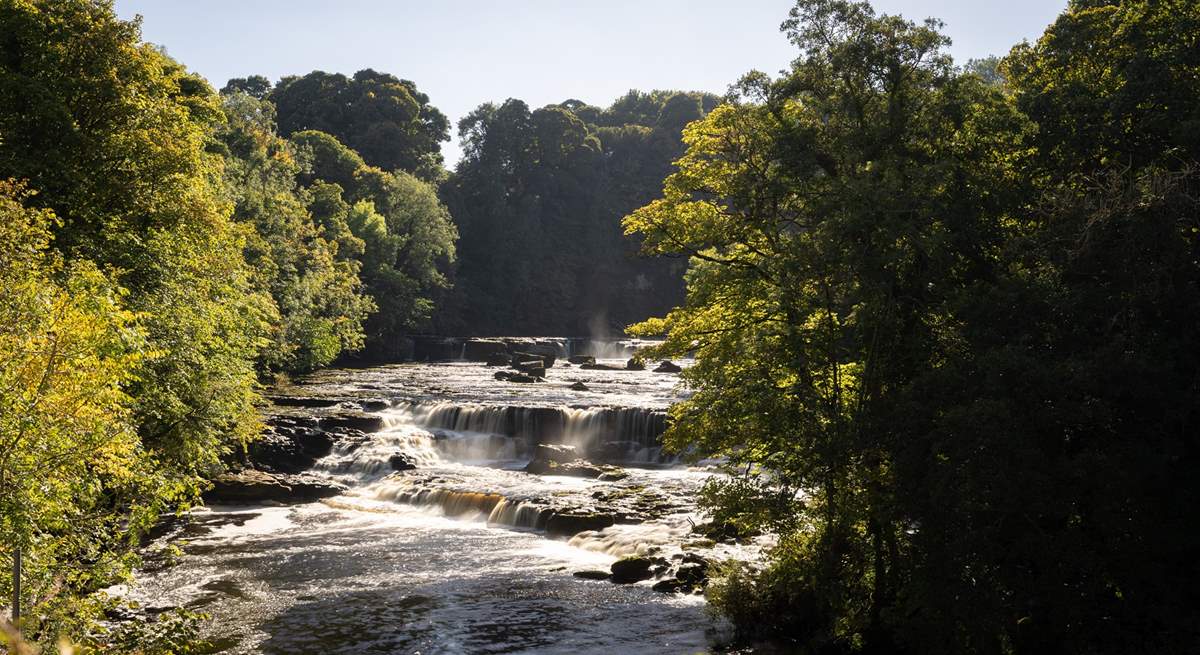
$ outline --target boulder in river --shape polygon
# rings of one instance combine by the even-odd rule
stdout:
[[[577,571],[573,573],[574,577],[591,580],[606,580],[611,576],[610,572],[601,570],[583,570],[581,571]]]
[[[348,428],[368,432],[376,432],[384,428],[383,418],[377,415],[360,412],[342,412],[320,418],[320,425],[327,429]]]
[[[556,360],[555,356],[551,354],[539,353],[517,352],[510,355],[510,365],[516,368],[520,368],[523,363],[534,361],[540,361],[545,368],[552,368]]]
[[[489,355],[486,360],[486,365],[490,367],[501,366],[508,366],[510,362],[510,356],[506,353],[497,353]]]
[[[494,375],[495,380],[508,380],[515,374],[509,371],[497,371]]]
[[[501,340],[473,338],[468,340],[463,344],[462,357],[469,361],[487,361],[490,366],[493,358],[502,357],[507,361],[508,353],[508,346]]]
[[[568,358],[567,361],[572,364],[578,365],[587,364],[595,364],[596,362],[594,356],[586,355],[576,355]]]
[[[509,382],[520,383],[532,383],[537,382],[539,378],[523,373],[515,373],[506,378]]]
[[[267,429],[247,447],[247,460],[254,467],[285,473],[297,473],[309,469],[316,460],[329,454],[336,440],[343,436],[362,436],[361,431],[344,429],[334,433],[322,429],[317,420],[311,417],[275,417],[268,421]]]
[[[624,584],[633,583],[649,579],[654,576],[651,569],[655,562],[651,558],[641,557],[627,557],[611,564],[611,579],[613,583]]]
[[[546,376],[546,370],[540,361],[535,361],[531,362],[524,362],[519,368],[519,370],[527,375],[534,377],[545,378]]]
[[[545,529],[548,536],[571,537],[581,532],[600,530],[612,526],[615,522],[615,517],[611,514],[579,510],[575,511],[554,512],[547,521]]]
[[[682,371],[681,367],[668,360],[663,360],[653,371],[657,373],[678,373]]]
[[[204,501],[211,503],[259,503],[263,502],[294,503],[310,502],[342,493],[346,489],[343,485],[314,476],[302,474],[295,475],[277,474],[251,469],[246,469],[239,472],[231,472],[222,474],[213,480],[213,488],[203,494]]]
[[[401,454],[397,454],[390,456],[388,462],[393,471],[405,471],[417,468],[416,464],[408,456]]]
[[[585,364],[580,364],[580,368],[587,370],[600,370],[611,371],[626,370],[620,367],[606,364]]]
[[[626,369],[633,371],[641,371],[645,370],[645,364],[641,361],[636,358],[630,358],[626,364]]]
[[[569,386],[570,389],[576,391],[588,391],[589,389],[583,382],[578,381]]]

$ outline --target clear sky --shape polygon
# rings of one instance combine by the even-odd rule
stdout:
[[[260,73],[274,81],[286,74],[303,74],[315,69],[349,74],[366,67],[411,79],[453,123],[481,103],[516,97],[535,107],[573,98],[604,107],[630,88],[700,90],[721,93],[744,72],[754,69],[775,73],[786,67],[795,54],[778,28],[793,3],[783,0],[336,0],[115,0],[120,17],[143,16],[143,38],[163,46],[174,57],[219,88],[230,78]],[[1003,53],[1023,39],[1035,39],[1065,6],[1067,0],[874,0],[877,11],[918,19],[940,17],[953,41],[952,52],[957,60]],[[459,158],[457,136],[443,148],[449,166]]]

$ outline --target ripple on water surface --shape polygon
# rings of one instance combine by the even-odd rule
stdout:
[[[379,512],[348,511],[314,503],[293,508],[237,509],[220,508],[200,514],[201,521],[221,526],[187,544],[187,555],[177,567],[143,575],[131,596],[150,605],[178,604],[211,614],[210,637],[226,653],[692,653],[705,650],[708,621],[699,598],[663,596],[645,585],[621,586],[570,577],[570,570],[606,567],[614,558],[527,533],[493,529],[480,522],[452,520],[404,505]]]

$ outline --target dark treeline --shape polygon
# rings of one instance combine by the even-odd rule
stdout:
[[[442,189],[461,234],[457,287],[438,318],[441,331],[474,334],[550,334],[615,336],[629,323],[662,313],[682,300],[682,273],[686,261],[636,258],[637,244],[623,237],[619,218],[654,197],[673,160],[682,153],[681,128],[709,113],[720,101],[713,95],[656,91],[649,93],[631,91],[605,110],[573,100],[531,111],[525,103],[515,100],[481,106],[458,123],[465,156]]]
[[[673,409],[667,440],[700,456],[726,455],[739,473],[708,485],[704,499],[727,535],[771,531],[781,538],[762,568],[731,567],[708,594],[747,642],[767,639],[799,653],[1195,653],[1200,647],[1197,499],[1200,489],[1200,6],[1192,0],[1076,0],[1036,43],[1018,45],[1007,57],[956,69],[939,24],[879,15],[862,2],[800,0],[782,29],[800,51],[792,67],[777,78],[749,73],[724,105],[686,130],[687,151],[657,199],[625,219],[628,228],[645,236],[647,251],[692,256],[686,305],[635,328],[642,334],[670,334],[657,356],[696,351],[696,365],[682,374],[697,393]]]

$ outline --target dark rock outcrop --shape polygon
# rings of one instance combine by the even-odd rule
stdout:
[[[463,359],[470,361],[488,361],[490,366],[493,358],[503,357],[506,360],[508,356],[508,346],[502,340],[484,339],[469,339],[463,344],[462,355]]]
[[[583,382],[578,381],[569,386],[570,389],[576,391],[588,391],[589,389]]]
[[[567,359],[569,363],[577,365],[588,364],[596,364],[595,357],[588,355],[578,355],[576,356],[572,356]]]
[[[633,371],[641,371],[645,370],[645,364],[639,360],[635,358],[630,358],[626,364],[626,369]]]
[[[325,408],[332,407],[338,404],[343,399],[335,398],[331,398],[300,396],[271,395],[266,397],[276,405],[284,407]]]
[[[572,576],[579,578],[590,580],[607,580],[611,575],[608,571],[596,570],[575,571]]]
[[[612,582],[620,584],[627,584],[649,579],[654,575],[651,569],[655,562],[651,558],[641,557],[627,557],[611,564]]]
[[[657,373],[678,373],[682,371],[682,367],[679,366],[668,360],[663,360],[653,371]]]
[[[225,473],[212,480],[213,487],[202,495],[206,503],[259,503],[264,502],[289,503],[305,503],[337,495],[345,491],[345,487],[337,483],[310,475],[275,474],[252,469],[247,469],[237,472]]]
[[[284,473],[299,473],[310,468],[316,460],[329,454],[335,442],[343,436],[358,436],[363,434],[356,430],[344,430],[338,433],[332,433],[322,428],[316,418],[275,417],[268,421],[267,428],[259,439],[249,444],[247,451],[248,462],[251,466]]]
[[[360,412],[343,412],[320,418],[320,426],[328,430],[349,429],[360,430],[364,432],[375,432],[384,428],[383,418],[377,415]]]
[[[582,532],[600,530],[612,526],[615,522],[615,517],[610,514],[595,512],[556,512],[547,519],[545,529],[547,536],[570,537]]]

